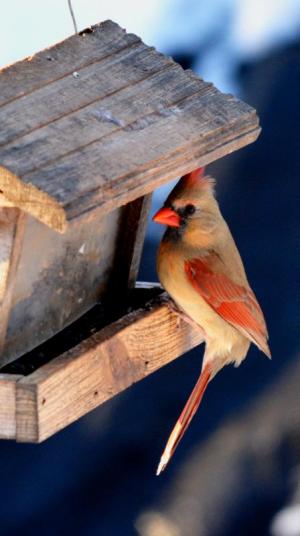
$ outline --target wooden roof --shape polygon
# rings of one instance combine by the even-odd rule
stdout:
[[[58,231],[64,231],[67,221],[101,204],[105,213],[153,190],[161,184],[197,167],[208,163],[255,140],[259,133],[258,119],[253,109],[230,95],[223,94],[188,70],[184,70],[170,58],[145,45],[136,35],[128,34],[115,23],[107,21],[0,71],[0,205],[17,206],[30,213]]]

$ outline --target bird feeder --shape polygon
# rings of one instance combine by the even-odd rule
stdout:
[[[0,360],[0,437],[29,442],[40,442],[124,389],[201,342],[200,334],[182,322],[178,328],[175,314],[170,311],[160,287],[135,285],[152,193],[158,186],[219,158],[255,140],[260,131],[255,110],[232,96],[223,94],[188,70],[184,70],[170,58],[145,45],[137,36],[127,33],[112,21],[106,21],[33,56],[0,71]]]

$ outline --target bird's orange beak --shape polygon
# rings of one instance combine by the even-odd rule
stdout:
[[[163,207],[153,216],[152,220],[157,223],[165,225],[172,227],[180,227],[180,216],[173,210],[169,208],[165,207]]]

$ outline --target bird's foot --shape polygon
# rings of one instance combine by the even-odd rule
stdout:
[[[179,328],[180,326],[181,321],[182,321],[188,324],[194,329],[195,329],[200,332],[203,337],[204,337],[204,332],[200,325],[190,317],[181,309],[178,307],[172,299],[168,297],[166,300],[166,303],[168,307],[172,312],[176,314],[177,319],[176,320],[176,327]]]

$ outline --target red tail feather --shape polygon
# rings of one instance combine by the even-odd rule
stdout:
[[[203,370],[187,402],[182,412],[171,433],[160,461],[156,474],[159,475],[165,468],[175,451],[179,443],[188,427],[200,404],[207,386],[211,378],[211,369],[209,365],[206,365]]]

